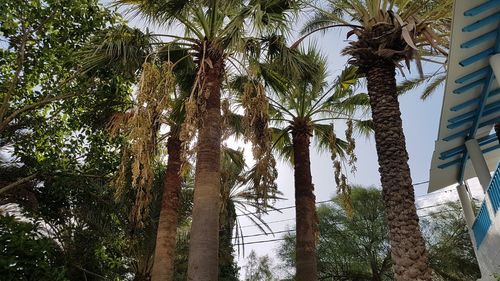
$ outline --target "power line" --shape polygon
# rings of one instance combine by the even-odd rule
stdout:
[[[265,243],[272,242],[281,241],[287,239],[285,238],[278,238],[269,240],[253,241],[255,242],[242,243],[234,244],[234,246],[241,246],[255,244]]]
[[[274,208],[270,210],[266,211],[258,212],[254,212],[238,214],[237,217],[239,216],[243,216],[259,214],[263,214],[267,215],[269,212],[278,211],[295,208],[295,205],[291,205],[289,206],[288,206],[280,208]],[[325,200],[316,202],[316,204],[320,204],[324,203],[333,202],[333,200],[331,199],[329,200]],[[430,182],[428,181],[421,181],[423,182],[418,182],[411,185],[416,186],[420,185]],[[424,197],[425,195],[421,196],[415,197],[417,198]],[[447,192],[449,191],[445,191],[443,192]]]
[[[276,234],[295,231],[295,229],[290,229],[288,230],[276,231],[272,231],[272,229],[270,233],[262,233],[247,235],[245,235],[237,237],[233,237],[233,239],[240,238],[246,238],[262,236],[267,236],[271,234],[273,235]],[[417,216],[420,218],[428,217],[434,215],[443,213],[448,212],[450,212],[450,210],[444,210],[442,211],[429,214]],[[441,206],[446,205],[446,203],[441,203],[443,204],[438,204],[415,209],[418,210],[416,211],[429,208],[433,208]],[[295,220],[295,218],[290,218],[292,219],[287,219],[269,222],[268,224],[276,223],[280,222],[289,221]],[[251,227],[256,227],[257,225],[253,224],[255,225],[248,225],[240,227],[240,228]],[[341,224],[340,222],[338,223],[333,223],[336,225]]]
[[[293,221],[291,220],[295,221],[295,218],[292,218],[288,219],[278,220],[276,221],[266,222],[266,224],[272,224],[282,222],[289,221]],[[249,225],[242,226],[239,228],[255,227],[258,225],[256,224],[253,224]]]
[[[295,229],[291,229],[289,230],[275,231],[271,233],[262,233],[250,235],[245,235],[237,237],[233,237],[233,239],[240,238],[246,238],[262,236],[267,236],[271,234],[273,235],[276,234],[292,232],[293,232],[297,231]]]
[[[447,204],[445,203],[441,203],[443,204],[439,204],[416,208],[417,211],[426,209],[438,207]],[[266,222],[266,224],[271,224],[288,221],[295,221],[295,218],[289,218],[291,219],[275,220],[277,221]],[[249,225],[242,226],[239,228],[257,227],[257,224],[251,224]],[[320,203],[324,203],[322,200],[321,202],[317,202],[317,204]],[[423,216],[418,216],[421,217],[425,217]],[[327,202],[329,202],[328,200]]]
[[[264,243],[282,241],[287,239],[285,238],[274,238],[276,239],[271,239],[254,241],[243,243],[235,243],[234,246],[242,246],[247,245]],[[419,216],[419,218],[427,217],[430,216],[447,212],[449,212],[452,210],[444,210],[446,211],[436,212],[436,213]],[[267,235],[269,234],[263,233],[262,234],[258,234],[245,236],[237,237],[243,239],[245,238],[261,236]],[[289,232],[294,232],[295,230],[296,229],[292,229],[290,230],[286,230],[274,232],[272,233],[275,234]],[[445,204],[441,204],[439,205],[435,205],[438,206],[443,205]],[[340,223],[334,223],[337,224],[342,224]],[[234,236],[233,239],[235,238]]]

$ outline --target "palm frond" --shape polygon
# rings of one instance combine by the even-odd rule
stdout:
[[[293,150],[292,141],[290,137],[290,132],[288,128],[282,128],[284,129],[276,128],[271,128],[273,137],[273,148],[279,159],[286,163],[292,164],[294,159],[293,154]]]
[[[331,148],[330,146],[332,137],[332,134],[334,134],[333,128],[331,124],[319,124],[315,123],[312,128],[317,148],[319,152],[329,152]],[[348,145],[347,141],[337,138],[335,144],[337,153],[340,158],[344,158],[346,154],[346,150]]]
[[[372,135],[374,131],[374,127],[373,120],[353,120],[354,124],[354,129],[358,134],[367,138],[371,135]]]
[[[153,40],[148,34],[143,33],[137,29],[130,28],[126,26],[115,27],[102,31],[92,38],[88,44],[84,46],[78,54],[82,59],[81,72],[87,72],[100,67],[111,67],[117,69],[117,71],[131,75],[135,74],[141,67],[146,58],[152,51],[150,44]]]
[[[139,16],[144,18],[153,23],[163,24],[168,23],[180,15],[185,15],[187,11],[192,5],[199,4],[200,1],[192,0],[118,0],[114,2],[116,6],[120,6],[128,9],[133,16]]]
[[[423,94],[422,92],[421,99],[423,100],[427,99],[429,96],[436,92],[438,88],[444,84],[446,80],[446,74],[444,73],[439,75],[438,75],[433,78],[432,82],[428,84],[425,88]]]

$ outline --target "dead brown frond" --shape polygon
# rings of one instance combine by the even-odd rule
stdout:
[[[245,112],[243,122],[246,137],[251,141],[253,157],[257,162],[255,167],[257,178],[261,183],[255,184],[256,192],[266,205],[269,196],[274,196],[277,188],[275,182],[277,176],[277,172],[275,167],[276,163],[275,159],[272,153],[272,133],[269,127],[269,106],[267,98],[265,94],[264,86],[260,83],[253,81],[249,81],[244,85],[243,94],[241,102]]]
[[[329,144],[331,155],[331,159],[333,162],[335,180],[337,187],[337,193],[341,200],[342,207],[344,208],[349,216],[351,216],[353,211],[351,195],[351,188],[347,182],[347,178],[342,171],[342,163],[340,159],[339,152],[337,146],[337,138],[335,133],[333,123],[330,137]],[[352,160],[353,165],[356,160],[356,156],[354,154],[354,140],[352,137],[352,122],[348,123],[346,131],[346,137],[348,141],[348,145],[346,151],[349,158],[348,162],[351,163]]]
[[[106,128],[109,132],[111,136],[111,137],[115,137],[119,135],[122,131],[126,130],[127,124],[132,115],[132,112],[115,112],[111,117],[108,123]]]
[[[346,150],[346,152],[348,156],[348,164],[351,168],[351,173],[355,173],[356,169],[356,165],[357,158],[354,151],[355,149],[355,140],[353,137],[353,122],[350,118],[346,123],[347,123],[347,127],[345,132],[347,143],[348,144]]]
[[[173,92],[175,84],[174,77],[172,71],[173,64],[170,62],[165,62],[160,66],[147,62],[143,64],[143,68],[137,94],[137,104],[126,119],[126,126],[127,135],[118,174],[114,182],[117,189],[116,196],[122,196],[126,181],[126,175],[130,166],[131,174],[131,185],[134,190],[136,195],[134,207],[130,215],[131,221],[134,225],[141,226],[143,220],[148,214],[148,206],[151,200],[151,190],[153,183],[154,176],[153,171],[154,163],[158,149],[157,145],[159,132],[161,124],[161,118],[167,109],[170,101],[170,97]]]

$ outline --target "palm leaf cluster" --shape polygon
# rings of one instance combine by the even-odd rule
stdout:
[[[352,56],[350,62],[360,67],[367,67],[379,59],[388,61],[397,65],[403,60],[408,68],[411,60],[416,59],[419,74],[424,75],[421,63],[426,57],[447,56],[449,41],[449,33],[451,22],[452,1],[413,1],[403,0],[399,1],[381,0],[358,0],[354,1],[328,1],[327,8],[317,7],[317,13],[306,23],[303,33],[339,26],[347,26],[350,30],[347,34],[348,39],[355,34],[357,40],[349,42],[349,46],[342,53]]]

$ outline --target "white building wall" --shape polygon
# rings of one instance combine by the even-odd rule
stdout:
[[[481,281],[494,281],[498,280],[493,277],[493,273],[500,274],[500,211],[498,211],[495,216],[492,220],[492,224],[485,238],[481,244],[477,252],[478,263],[479,263],[482,275]]]

